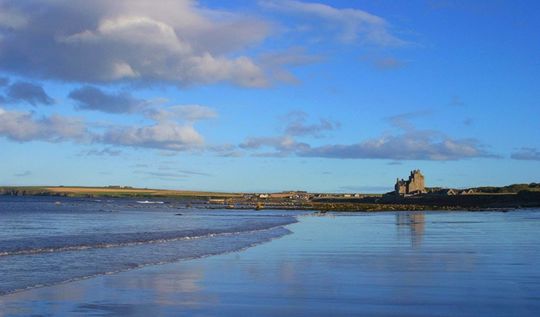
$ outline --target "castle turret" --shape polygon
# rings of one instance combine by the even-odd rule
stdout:
[[[417,194],[426,193],[425,184],[425,179],[419,169],[410,172],[409,179],[406,181],[397,179],[395,186],[395,193],[399,195],[410,195]]]

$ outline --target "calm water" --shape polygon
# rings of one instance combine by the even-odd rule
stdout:
[[[53,201],[23,201],[3,202],[1,239],[6,255],[0,257],[0,282],[6,291],[32,285],[41,280],[52,282],[76,276],[86,276],[153,263],[211,254],[217,255],[144,268],[0,296],[0,316],[52,315],[57,316],[319,316],[540,316],[540,210],[501,212],[399,212],[340,214],[317,217],[298,215],[298,222],[282,226],[295,221],[288,212],[249,212],[177,210],[175,206],[141,206],[131,202],[113,202],[68,201],[56,206]],[[5,206],[27,206],[23,212],[7,212]],[[254,244],[258,245],[240,252],[228,253]],[[260,243],[279,236],[270,243]],[[185,236],[202,236],[187,240]],[[165,238],[155,239],[162,232]],[[184,216],[173,216],[180,211]]]
[[[290,214],[284,215],[278,212],[241,212],[221,210],[216,211],[189,209],[175,203],[157,204],[138,203],[133,200],[102,200],[38,197],[0,197],[0,286],[0,295],[24,289],[131,269],[150,264],[170,262],[182,259],[199,257],[233,251],[264,242],[290,233],[282,226],[296,221]]]

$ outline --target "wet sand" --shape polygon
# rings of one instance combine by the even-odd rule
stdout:
[[[117,316],[410,316],[539,316],[540,309],[540,211],[519,211],[507,213],[386,213],[299,218],[300,222],[286,227],[294,234],[243,251],[151,267],[12,294],[0,297],[0,316],[52,315]]]

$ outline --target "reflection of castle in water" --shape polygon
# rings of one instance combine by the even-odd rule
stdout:
[[[421,243],[423,238],[425,227],[425,213],[396,213],[396,225],[398,226],[398,230],[402,230],[400,229],[408,227],[412,246],[419,246]]]

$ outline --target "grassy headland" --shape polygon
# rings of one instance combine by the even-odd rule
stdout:
[[[518,184],[501,187],[479,187],[466,194],[443,195],[439,194],[427,194],[404,197],[391,194],[316,194],[304,192],[256,193],[233,193],[137,188],[117,186],[99,187],[62,186],[0,187],[0,195],[25,196],[49,196],[103,198],[123,198],[169,200],[179,200],[206,208],[255,209],[279,209],[333,211],[386,211],[409,210],[485,210],[540,207],[540,184]]]
[[[112,198],[145,198],[149,199],[154,198],[181,199],[202,199],[225,198],[241,197],[242,194],[195,191],[171,190],[140,188],[118,186],[98,187],[66,186],[32,186],[24,187],[6,186],[0,188],[0,195],[27,196],[52,196],[75,197],[92,197],[97,198],[101,197]]]

